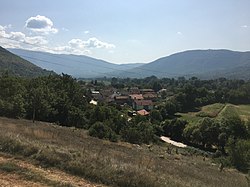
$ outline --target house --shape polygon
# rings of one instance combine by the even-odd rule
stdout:
[[[103,100],[103,98],[100,92],[95,90],[91,90],[91,95],[93,99],[99,101]]]
[[[137,111],[140,110],[144,109],[149,111],[153,109],[153,104],[152,100],[134,100],[132,104],[133,109]]]
[[[149,112],[148,112],[144,109],[137,111],[138,114],[142,116],[146,116],[149,115]]]
[[[138,87],[132,87],[130,88],[129,89],[129,93],[132,94],[140,94],[140,91]]]
[[[95,105],[99,104],[98,103],[98,102],[92,99],[89,103]]]
[[[142,94],[133,94],[129,95],[130,100],[143,100],[144,99]]]
[[[114,92],[115,94],[115,90],[112,88],[108,88],[110,89],[104,89],[100,90],[100,94],[102,95],[104,101],[107,102],[111,102],[112,101],[110,97]]]
[[[115,103],[118,104],[122,105],[126,103],[128,103],[129,97],[127,96],[115,96],[114,99]]]
[[[140,92],[142,94],[151,93],[155,93],[153,89],[141,89]]]
[[[144,95],[143,93],[143,98],[147,100],[155,100],[157,98],[157,94],[155,93],[145,93]]]

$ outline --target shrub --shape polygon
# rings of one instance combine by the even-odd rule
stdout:
[[[229,157],[231,164],[237,168],[238,170],[243,171],[248,171],[250,167],[250,140],[240,140],[236,141],[232,139],[229,139],[229,142],[227,146],[229,155]]]

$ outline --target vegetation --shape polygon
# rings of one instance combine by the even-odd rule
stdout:
[[[233,152],[231,147],[241,150],[241,147],[247,147],[250,139],[248,120],[249,108],[246,104],[250,104],[250,82],[246,82],[241,80],[228,80],[224,79],[210,80],[200,80],[194,77],[187,80],[182,77],[176,79],[159,79],[156,77],[150,77],[143,79],[120,79],[114,78],[110,80],[111,86],[121,90],[126,87],[138,86],[140,88],[150,88],[157,91],[163,88],[167,88],[155,102],[156,104],[155,109],[151,111],[149,116],[136,116],[129,119],[126,106],[121,106],[117,104],[101,102],[96,106],[88,104],[91,99],[90,88],[95,87],[101,88],[110,87],[110,85],[101,84],[96,81],[86,83],[83,81],[78,81],[67,75],[64,74],[60,75],[52,75],[45,77],[40,77],[29,79],[4,75],[0,76],[0,115],[15,118],[24,118],[41,121],[52,122],[64,126],[88,129],[89,135],[114,142],[125,141],[135,144],[144,144],[159,143],[159,137],[165,135],[170,137],[175,140],[184,142],[195,147],[213,152],[220,151],[220,155],[229,161],[231,165],[245,172],[249,164],[248,156],[248,152],[242,152],[238,155]],[[235,162],[233,157],[241,157],[243,162]]]
[[[56,168],[81,177],[100,183],[112,186],[155,186],[159,187],[164,186],[229,186],[247,186],[247,182],[245,175],[235,170],[226,169],[222,172],[218,171],[219,164],[212,163],[209,153],[193,148],[180,149],[176,150],[173,146],[165,144],[161,145],[153,145],[149,147],[145,145],[140,146],[121,142],[113,143],[88,136],[86,130],[63,127],[49,123],[39,122],[34,122],[26,120],[19,120],[4,118],[0,118],[0,142],[1,152],[8,153],[20,158],[24,158],[28,161],[51,170]],[[0,170],[15,174],[19,174],[21,178],[33,179],[34,181],[39,180],[42,184],[55,186],[60,184],[52,184],[56,181],[48,181],[37,173],[24,168],[13,161],[10,163],[0,164]]]
[[[21,178],[28,181],[38,182],[41,184],[48,186],[68,187],[72,187],[73,186],[69,183],[63,183],[51,180],[44,177],[44,176],[37,172],[35,172],[26,168],[24,168],[20,166],[15,163],[11,162],[0,163],[0,171],[5,172],[12,174],[18,175]]]

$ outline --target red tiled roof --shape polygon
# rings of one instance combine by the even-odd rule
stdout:
[[[152,89],[141,89],[142,92],[154,92],[154,90]]]
[[[115,100],[127,100],[128,98],[128,96],[115,96]]]
[[[147,93],[143,94],[143,97],[146,98],[156,98],[158,96],[156,94],[152,93]]]
[[[144,116],[149,115],[149,112],[148,112],[144,109],[137,111],[138,114]]]
[[[143,98],[142,94],[133,94],[129,95],[132,100],[142,100]]]
[[[153,105],[153,102],[150,100],[136,100],[134,101],[137,105],[144,106],[148,106],[151,105],[149,106]]]

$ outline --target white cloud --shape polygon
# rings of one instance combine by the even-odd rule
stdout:
[[[248,28],[248,25],[242,25],[241,28]]]
[[[26,37],[25,40],[26,43],[34,45],[44,45],[48,43],[48,42],[44,37],[40,36],[36,36],[32,37]]]
[[[6,37],[5,36],[6,33],[4,28],[2,28],[4,27],[0,25],[0,38]]]
[[[10,48],[20,48],[24,49],[37,50],[55,53],[75,54],[79,55],[92,54],[92,52],[96,49],[106,49],[108,53],[114,53],[113,49],[115,48],[115,45],[107,42],[104,42],[94,37],[87,39],[89,40],[76,39],[72,39],[65,45],[55,47],[51,46],[49,47],[45,45],[49,43],[48,41],[44,35],[40,36],[28,36],[24,34],[26,33],[20,32],[10,32],[6,31],[7,27],[5,26],[1,26],[0,24],[0,42],[3,47]]]
[[[91,32],[87,30],[83,32],[86,34],[89,34]]]
[[[115,45],[114,44],[110,44],[110,43],[103,42],[94,37],[91,37],[93,38],[89,38],[87,41],[83,41],[84,46],[87,48],[103,48],[110,49],[115,48]]]
[[[6,29],[9,27],[1,26],[0,24],[0,40],[3,44],[3,47],[10,47],[27,48],[31,48],[31,46],[26,46],[29,45],[36,45],[41,46],[47,44],[48,42],[44,37],[40,36],[34,36],[30,37],[25,35],[24,33],[20,32],[6,32]]]
[[[24,42],[25,40],[25,34],[21,32],[10,32],[9,36],[8,34],[9,38],[8,36],[7,38],[17,41]]]
[[[12,25],[11,24],[3,26],[4,29],[8,29],[12,28]]]
[[[55,53],[73,54],[78,55],[91,54],[91,51],[83,48],[68,46],[58,46],[60,47],[55,47],[51,50]]]
[[[53,22],[48,18],[44,16],[37,15],[36,17],[31,17],[27,20],[26,21],[25,27],[35,32],[38,32],[44,34],[54,33],[54,34],[58,32],[58,29],[54,28],[53,26]]]
[[[64,27],[63,26],[62,30],[68,32],[70,30],[68,29]]]
[[[101,48],[110,49],[115,48],[115,45],[113,44],[108,43],[104,42],[101,41],[96,38],[92,37],[94,38],[90,38],[86,41],[79,39],[73,39],[68,42],[69,46],[73,48],[80,49],[86,49]]]
[[[96,38],[90,38],[86,41],[79,39],[73,39],[68,42],[68,45],[64,46],[61,46],[53,48],[53,50],[57,53],[64,53],[81,55],[88,54],[92,54],[92,50],[95,49],[101,49],[99,48],[108,49],[112,49],[116,47],[114,46],[116,45],[105,42],[103,42],[101,41]],[[107,51],[110,53],[111,53],[115,52],[112,50]]]
[[[183,35],[183,33],[179,31],[176,33],[179,35]]]

